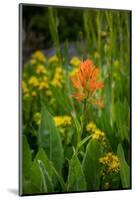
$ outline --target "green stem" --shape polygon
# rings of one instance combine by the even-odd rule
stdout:
[[[85,98],[83,105],[82,113],[81,124],[80,138],[81,141],[81,137],[83,133],[84,129],[85,116],[86,112],[86,106],[87,108],[86,104],[87,106],[87,100]]]

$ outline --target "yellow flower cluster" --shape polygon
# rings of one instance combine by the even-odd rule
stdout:
[[[41,120],[41,114],[38,112],[36,112],[33,118],[33,119],[37,126],[38,125],[39,127]]]
[[[46,96],[51,97],[52,95],[52,94],[51,90],[46,90],[45,93]]]
[[[27,85],[25,81],[22,81],[22,91],[24,96],[23,96],[25,100],[28,99],[30,95],[29,94],[29,87],[28,89]]]
[[[47,70],[44,65],[38,65],[36,69],[36,73],[39,74],[47,74]]]
[[[57,87],[62,88],[62,84],[64,80],[64,73],[61,67],[57,67],[55,71],[54,77],[51,83],[53,86]]]
[[[95,123],[93,122],[89,122],[87,126],[86,125],[86,130],[89,132],[94,132],[97,128]]]
[[[37,94],[36,91],[32,91],[31,95],[34,97],[38,95]]]
[[[119,157],[115,155],[111,152],[108,153],[104,156],[99,159],[99,162],[105,167],[104,171],[105,169],[105,173],[118,173],[120,169],[120,162],[118,158]]]
[[[31,76],[28,82],[29,84],[30,85],[34,87],[36,87],[40,90],[47,89],[49,88],[48,80],[46,76],[45,77],[44,76],[42,80],[37,78],[36,76]]]
[[[22,90],[24,94],[28,93],[29,91],[29,90],[25,81],[22,81]]]
[[[51,56],[48,60],[48,62],[49,64],[56,63],[60,60],[58,58],[55,54],[54,56]]]
[[[41,51],[36,51],[32,56],[33,63],[35,59],[36,60],[37,60],[44,63],[45,61],[46,63],[46,58],[42,52]]]
[[[48,89],[49,87],[49,86],[48,82],[41,81],[39,84],[39,90]]]
[[[31,76],[28,82],[29,84],[30,85],[35,87],[39,86],[39,81],[37,77],[35,76]]]
[[[70,59],[70,64],[74,66],[78,66],[81,61],[78,57],[72,57],[71,61]]]
[[[98,129],[96,130],[95,131],[92,135],[92,139],[95,140],[103,141],[105,137],[105,136],[104,132],[103,132]]]
[[[58,127],[62,126],[61,127],[69,126],[71,123],[71,117],[69,116],[56,116],[53,118],[56,126]]]
[[[97,140],[101,142],[104,146],[106,145],[106,141],[104,140],[106,140],[105,135],[104,131],[103,133],[99,128],[98,129],[95,123],[91,121],[91,123],[90,121],[86,127],[86,130],[91,133],[91,135],[93,140]]]

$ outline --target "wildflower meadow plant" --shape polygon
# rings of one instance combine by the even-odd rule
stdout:
[[[31,53],[27,58],[28,48],[26,45],[26,59],[23,64],[22,71],[21,93],[22,109],[21,151],[22,160],[20,164],[21,168],[20,173],[20,194],[26,195],[39,194],[87,191],[92,191],[122,189],[129,189],[131,186],[131,161],[130,114],[130,28],[130,13],[126,11],[105,10],[73,9],[45,7],[38,17],[34,17],[30,22],[28,30],[32,28],[32,33],[37,25],[37,32],[42,29],[44,38],[35,37],[37,41],[30,52]],[[38,9],[33,9],[28,18],[30,19],[34,12],[38,13]],[[30,40],[26,36],[26,40],[32,44],[32,35]],[[68,22],[76,18],[73,24]],[[38,45],[41,41],[41,51]],[[38,19],[44,18],[37,24]]]

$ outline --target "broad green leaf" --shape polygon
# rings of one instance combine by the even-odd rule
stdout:
[[[44,150],[42,149],[40,149],[35,158],[31,169],[30,178],[31,181],[36,188],[36,191],[34,192],[46,192],[45,188],[43,186],[43,180],[41,172],[39,168],[38,160],[39,162],[39,160],[42,161],[43,165],[44,164],[46,170],[50,177],[52,176],[51,166],[46,154]]]
[[[23,174],[22,174],[25,178],[29,178],[31,166],[32,166],[32,158],[30,149],[29,145],[27,141],[27,139],[25,135],[23,135],[22,140],[22,147],[23,145],[22,150],[22,170]]]
[[[80,162],[77,156],[75,155],[73,155],[72,158],[69,163],[69,169],[68,182],[68,186],[67,190],[70,191],[82,191],[86,190],[86,185],[85,176],[84,176]]]
[[[123,188],[129,188],[130,186],[130,168],[125,159],[124,151],[122,145],[120,144],[119,143],[117,151],[119,159],[120,159],[120,172],[121,180]]]
[[[45,167],[42,161],[40,160],[38,160],[39,168],[41,172],[43,182],[44,190],[45,191],[51,193],[49,192],[53,192],[53,187],[52,180],[49,175],[46,169],[45,168]]]
[[[83,161],[82,166],[85,176],[87,184],[87,189],[90,190],[99,190],[100,182],[100,167],[99,158],[101,157],[102,153],[102,147],[100,143],[98,141],[94,140],[90,140],[90,141],[87,146]]]
[[[60,134],[54,123],[53,119],[51,115],[47,110],[45,107],[43,107],[42,112],[40,128],[39,133],[39,143],[41,148],[42,146],[45,150],[50,161],[52,161],[56,169],[60,174],[61,172],[63,160],[63,149],[61,140],[60,135]]]

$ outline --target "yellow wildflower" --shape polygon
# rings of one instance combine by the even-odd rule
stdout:
[[[37,74],[46,74],[47,72],[47,70],[44,65],[38,65],[36,71]]]
[[[31,95],[34,97],[38,95],[37,94],[34,90]]]
[[[69,73],[70,76],[74,76],[78,71],[78,68],[72,68],[74,69],[70,72]]]
[[[89,132],[93,132],[97,129],[96,124],[93,123],[95,122],[89,122],[87,126],[86,125],[86,130]]]
[[[48,89],[49,87],[49,86],[48,82],[45,82],[43,81],[39,83],[39,90]]]
[[[60,87],[61,89],[62,85],[63,81],[64,81],[63,77],[64,75],[63,71],[61,67],[57,67],[55,72],[53,80],[52,80],[51,84],[56,87]]]
[[[71,124],[71,117],[69,116],[56,116],[52,119],[54,119],[55,124],[57,127],[62,126],[67,126]]]
[[[25,92],[25,94],[29,92],[29,90],[25,81],[22,81],[22,90],[24,94]]]
[[[119,172],[120,168],[120,162],[118,158],[119,157],[115,155],[111,152],[108,153],[104,156],[99,159],[99,161],[105,168],[105,172],[108,173],[112,173],[110,172],[115,173]]]
[[[105,136],[104,132],[103,132],[98,129],[96,130],[95,131],[92,135],[92,139],[95,140],[103,141],[101,140],[103,140]]]
[[[57,116],[53,118],[56,126],[60,126],[63,125],[63,118],[59,116]]]
[[[64,126],[72,124],[71,123],[71,117],[69,116],[64,116],[63,119],[63,124]]]
[[[41,114],[38,112],[36,112],[33,118],[33,119],[36,124],[36,125],[40,125],[41,119]]]
[[[70,64],[76,66],[78,66],[80,64],[81,60],[77,57],[72,57],[71,61],[70,59]]]
[[[58,55],[53,55],[55,56],[51,56],[48,60],[48,63],[51,64],[53,63],[57,63],[59,60],[57,56]]]
[[[37,51],[32,55],[32,59],[35,59],[39,61],[44,63],[45,61],[46,63],[46,58],[42,52],[41,51]]]
[[[47,90],[45,93],[46,96],[51,97],[52,95],[52,94],[51,90]]]
[[[30,62],[33,66],[36,62],[36,59],[32,58],[30,61]]]
[[[43,76],[42,80],[46,82],[48,82],[48,77],[47,76]]]
[[[28,85],[31,85],[35,87],[39,85],[39,81],[38,81],[37,77],[33,76],[31,76],[28,83],[30,84]]]

